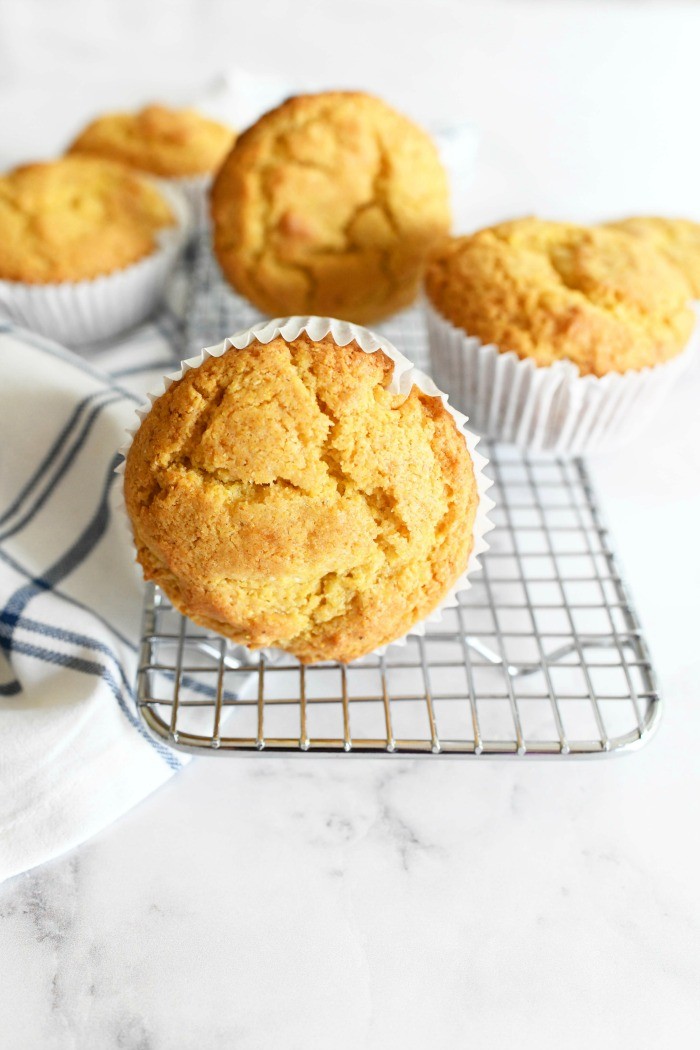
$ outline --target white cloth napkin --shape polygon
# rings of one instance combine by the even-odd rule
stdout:
[[[172,278],[167,307],[156,319],[108,348],[77,356],[42,338],[0,320],[0,881],[58,855],[98,832],[167,780],[187,759],[149,737],[138,718],[134,695],[136,651],[141,614],[142,584],[124,518],[118,507],[121,497],[114,469],[126,427],[135,423],[134,410],[163,375],[201,347],[187,344],[185,323],[178,319],[178,306],[186,297],[191,260],[185,259]],[[226,76],[200,105],[240,128],[291,92],[291,86],[267,77],[236,72]],[[461,192],[471,175],[475,141],[474,131],[468,125],[438,135],[456,192]],[[214,341],[233,333],[221,330]]]
[[[115,509],[120,497],[114,471],[117,449],[142,397],[122,383],[149,385],[180,356],[175,341],[149,325],[104,359],[127,376],[111,379],[86,361],[35,335],[0,323],[0,794],[0,880],[55,856],[97,832],[165,781],[182,765],[182,759],[168,748],[150,739],[138,720],[134,702],[134,677],[142,588],[123,515]]]

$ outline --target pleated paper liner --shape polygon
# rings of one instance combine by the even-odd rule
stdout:
[[[693,362],[700,343],[700,322],[696,324],[687,346],[677,357],[654,367],[602,376],[582,376],[573,361],[559,361],[547,367],[538,367],[532,359],[522,359],[513,351],[502,352],[496,345],[484,343],[451,324],[425,300],[432,369],[440,386],[448,390],[455,403],[468,413],[471,423],[479,433],[493,440],[513,444],[530,451],[569,456],[606,452],[626,444],[642,429]]]

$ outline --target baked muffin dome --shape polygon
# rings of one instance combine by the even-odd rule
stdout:
[[[175,222],[170,206],[152,184],[120,165],[95,158],[72,156],[49,162],[22,166],[0,177],[0,279],[41,284],[91,279],[123,268],[151,254],[157,247],[157,232]]]
[[[658,250],[682,271],[689,283],[692,295],[696,298],[700,298],[700,224],[688,220],[657,217],[632,217],[628,219],[606,224],[606,228],[620,230],[639,238]]]
[[[465,439],[439,397],[429,397],[414,386],[408,396],[389,391],[394,364],[381,350],[368,355],[354,342],[338,347],[331,335],[314,342],[304,333],[289,343],[280,337],[213,357],[186,374],[157,399],[136,434],[125,464],[125,499],[144,576],[157,582],[180,610],[197,622],[251,648],[280,646],[307,663],[328,659],[349,661],[401,636],[436,607],[467,567],[478,498],[474,472]]]
[[[566,358],[578,366],[582,375],[636,370],[663,362],[682,351],[694,326],[687,283],[680,272],[652,247],[619,231],[524,218],[491,227],[469,236],[452,239],[435,253],[426,272],[426,292],[435,310],[455,326],[504,351],[515,351],[520,358],[531,358],[541,367]]]
[[[192,109],[173,109],[154,103],[137,112],[107,114],[90,123],[71,145],[69,153],[85,153],[119,161],[127,166],[165,177],[182,177],[214,173],[235,141],[235,132],[227,126],[205,117]]]
[[[265,115],[238,140],[216,178],[211,197],[215,251],[223,271],[234,287],[267,314],[323,314],[363,323],[376,320],[409,304],[415,297],[428,252],[448,233],[450,222],[447,177],[430,136],[381,101],[365,94],[339,92],[295,97]]]

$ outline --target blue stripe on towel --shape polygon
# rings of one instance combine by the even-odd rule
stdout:
[[[60,640],[78,642],[83,645],[104,652],[112,652],[109,646],[87,636],[22,616],[18,616],[0,611],[0,622],[11,622],[19,628],[50,636]],[[55,587],[50,589],[52,595],[91,615],[122,644],[133,652],[139,647],[95,609],[84,604],[77,599]],[[202,683],[188,675],[183,674],[182,681],[189,688],[203,695],[210,696],[216,695],[216,689]],[[13,558],[0,549],[0,560],[4,560],[19,574],[30,580],[34,579],[33,575]],[[227,691],[225,695],[236,695]]]
[[[178,770],[182,764],[175,754],[166,746],[151,736],[127,702],[117,682],[111,673],[105,666],[98,662],[44,648],[39,646],[13,640],[8,647],[13,651],[52,664],[101,678],[108,686],[117,700],[119,707],[129,722],[144,740],[148,741],[151,745],[173,770]],[[0,625],[0,641],[4,645],[7,639],[3,640],[3,629]],[[131,698],[135,704],[135,699],[131,691]]]
[[[70,595],[57,587],[52,587],[51,591],[52,595],[93,616],[123,644],[133,651],[138,647],[133,642],[96,610]],[[0,559],[10,566],[20,575],[31,581],[35,578],[33,573],[28,570],[15,559],[0,549]]]
[[[4,611],[16,620],[34,596],[42,591],[49,590],[75,569],[90,554],[105,532],[109,521],[110,513],[108,500],[111,487],[116,479],[115,468],[121,457],[117,454],[113,458],[108,470],[98,506],[91,520],[72,546],[41,576],[33,579],[14,593],[6,605]]]
[[[120,679],[131,694],[131,687],[116,653],[107,645],[89,636],[26,617],[16,617],[0,611],[0,647],[3,643],[3,624],[11,625],[12,630],[19,629],[93,649],[110,657],[118,668]],[[194,692],[209,697],[214,697],[217,691],[215,687],[206,685],[188,674],[182,674],[182,683]],[[169,679],[174,679],[174,668],[172,672],[162,671],[163,676]],[[235,693],[225,689],[224,696],[233,697]],[[131,649],[136,647],[129,643]]]
[[[122,399],[121,395],[106,388],[98,393],[97,397],[106,394],[106,398],[101,404],[94,406],[71,445],[67,450],[63,461],[52,477],[48,478],[46,487],[19,521],[12,526],[0,532],[0,540],[6,540],[21,530],[43,506],[58,484],[73,464],[74,459],[85,444],[95,423],[105,408]],[[55,456],[61,451],[60,436],[55,445],[56,450]],[[32,480],[37,480],[37,473]]]
[[[108,393],[110,388],[106,387],[101,390],[94,391],[78,403],[70,417],[50,447],[38,467],[20,491],[13,502],[0,517],[0,524],[2,524],[19,509],[21,504],[48,469],[57,457],[84,410],[92,401]]]
[[[90,553],[102,537],[109,522],[109,495],[111,487],[116,479],[114,468],[119,458],[117,454],[110,465],[97,509],[91,520],[73,545],[40,577],[36,577],[13,593],[1,614],[0,644],[8,653],[13,651],[23,653],[89,673],[96,673],[95,668],[110,686],[129,722],[168,762],[172,768],[179,768],[179,763],[173,766],[171,752],[148,734],[136,715],[131,711],[114,678],[101,664],[83,660],[80,666],[68,660],[76,660],[37,646],[31,646],[14,640],[14,632],[21,620],[21,614],[34,596],[47,590],[52,590],[53,586],[75,569]],[[126,687],[133,698],[133,693],[127,683]]]
[[[0,612],[0,633],[4,632],[2,624],[10,625],[12,633],[19,629],[94,650],[110,658],[115,665],[124,688],[133,696],[132,686],[126,676],[118,656],[112,648],[99,640],[75,631],[59,627],[29,618],[23,616],[18,618],[4,612]]]

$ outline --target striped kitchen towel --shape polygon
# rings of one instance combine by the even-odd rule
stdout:
[[[41,337],[0,322],[0,842],[0,881],[57,855],[98,831],[168,779],[184,760],[148,736],[138,720],[134,700],[134,680],[142,585],[122,513],[116,509],[120,496],[114,470],[126,427],[134,422],[134,407],[143,400],[143,392],[181,358],[180,329],[168,313],[99,356],[112,375]]]

